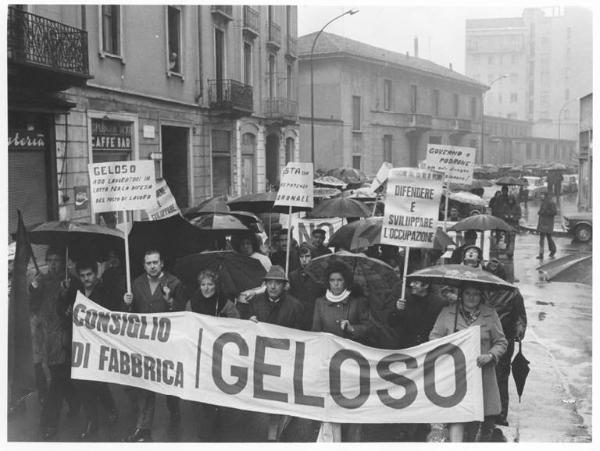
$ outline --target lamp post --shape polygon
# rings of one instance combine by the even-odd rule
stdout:
[[[484,160],[484,108],[486,92],[484,92],[482,96],[481,120],[481,163],[483,166]],[[497,78],[492,81],[489,85],[491,90],[492,85],[496,82],[504,78],[508,78],[508,75],[504,74]]]
[[[358,12],[358,10],[353,10],[351,9],[335,17],[325,24],[321,29],[316,35],[313,41],[311,49],[310,58],[310,86],[311,108],[311,161],[314,167],[315,160],[314,145],[314,82],[313,59],[313,55],[315,46],[318,38],[328,25],[340,18],[346,15],[352,15]]]

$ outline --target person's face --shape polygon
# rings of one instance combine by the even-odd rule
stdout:
[[[489,261],[488,266],[489,270],[493,272],[497,270],[498,268],[498,262],[497,262],[493,260],[491,261]]]
[[[317,247],[322,246],[325,240],[325,236],[324,235],[320,233],[317,233],[312,235],[312,241],[314,246]]]
[[[96,283],[98,279],[97,272],[94,272],[92,268],[83,268],[78,271],[78,275],[81,282],[85,289],[89,289],[93,287]]]
[[[246,238],[247,239],[242,239],[240,243],[240,252],[244,255],[249,256],[253,254],[253,248],[251,240]]]
[[[504,187],[503,188],[501,191],[501,192],[503,196],[507,196],[508,194],[508,188]]]
[[[287,234],[281,234],[279,237],[279,245],[282,250],[285,250],[287,247]]]
[[[464,263],[471,266],[477,266],[477,264],[479,260],[479,255],[476,249],[471,248],[466,251],[464,257]]]
[[[450,211],[450,216],[451,218],[455,218],[458,217],[458,210],[455,208],[451,208]]]
[[[304,268],[309,264],[312,259],[312,257],[310,253],[305,253],[307,254],[302,254],[299,256],[301,267]]]
[[[161,274],[163,267],[163,263],[159,253],[154,253],[153,254],[149,254],[144,257],[144,269],[147,275],[153,278],[157,277]]]
[[[205,298],[209,298],[213,296],[215,294],[216,290],[216,286],[213,279],[209,277],[206,277],[200,280],[199,281],[200,289],[202,294]]]
[[[267,293],[270,298],[276,299],[280,297],[284,290],[285,282],[281,280],[276,280],[270,279],[266,281],[266,285]]]
[[[49,273],[56,274],[60,273],[64,269],[63,264],[63,259],[61,255],[57,254],[49,254],[46,259],[48,270]]]
[[[419,280],[415,280],[410,283],[411,292],[412,294],[421,297],[427,296],[429,285]]]
[[[330,274],[329,279],[329,283],[330,291],[335,295],[339,295],[344,291],[345,287],[345,282],[344,278],[341,273],[334,272]]]
[[[107,256],[107,262],[108,266],[112,268],[116,268],[120,266],[120,260],[116,252],[110,250]]]
[[[475,310],[480,303],[481,299],[481,295],[479,289],[472,287],[466,287],[463,291],[462,302],[465,309],[470,311]]]

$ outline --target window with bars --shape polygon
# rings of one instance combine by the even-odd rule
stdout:
[[[120,40],[120,6],[116,5],[101,5],[102,17],[102,51],[112,55],[121,55]]]

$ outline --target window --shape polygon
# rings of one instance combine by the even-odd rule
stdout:
[[[433,103],[433,115],[439,116],[437,115],[441,114],[439,113],[440,99],[440,94],[439,90],[435,89],[437,90],[433,90],[433,95],[432,99]]]
[[[470,117],[475,119],[477,111],[477,106],[476,99],[475,97],[471,97],[470,102]]]
[[[247,85],[252,85],[252,45],[248,42],[244,42],[243,47],[243,51],[244,71],[243,73],[244,77],[243,82]]]
[[[383,94],[384,100],[384,110],[388,111],[392,109],[392,81],[388,79],[384,80],[384,90]]]
[[[453,107],[454,117],[458,117],[460,112],[459,109],[459,97],[457,93],[453,94]]]
[[[182,72],[181,40],[181,11],[178,7],[168,6],[167,8],[168,14],[167,22],[168,28],[168,68],[169,72],[180,73]]]
[[[384,135],[383,138],[383,161],[391,163],[393,163],[392,158],[392,135]]]
[[[544,149],[545,160],[548,161],[550,158],[550,148],[549,144],[545,144]]]
[[[276,97],[276,79],[275,81],[276,73],[276,60],[274,54],[269,54],[268,61],[268,91],[270,99]]]
[[[536,145],[536,159],[541,159],[541,144],[539,143],[537,144]]]
[[[293,93],[293,73],[292,64],[288,64],[287,67],[287,79],[286,77],[287,84],[286,82],[287,90],[287,99],[292,99],[294,98]]]
[[[442,137],[440,136],[430,136],[429,139],[429,143],[432,144],[442,144]]]
[[[352,96],[352,130],[358,131],[361,130],[361,96]]]
[[[102,15],[101,13],[102,25],[102,52],[103,52],[113,55],[121,55],[120,40],[120,6],[116,5],[102,5],[101,7]]]
[[[217,130],[212,130],[212,169],[213,195],[225,194],[229,194],[232,181],[231,166],[231,136],[229,131]]]
[[[570,91],[567,87],[567,89],[565,89],[564,98],[565,102],[566,101],[570,99]]]
[[[531,160],[532,158],[532,147],[531,143],[526,143],[526,160]]]
[[[352,160],[352,167],[355,169],[360,170],[361,168],[361,156],[359,155],[353,155]]]
[[[510,96],[510,101],[511,103],[515,103],[518,102],[518,94],[516,93],[511,93]]]
[[[489,57],[488,55],[488,64],[493,64],[494,62],[494,58],[491,54]]]
[[[415,85],[411,85],[411,86],[410,109],[411,113],[417,113],[418,99],[417,94],[418,96],[417,86]]]

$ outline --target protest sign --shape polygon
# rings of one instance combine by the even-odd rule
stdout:
[[[186,311],[156,314],[137,314],[107,311],[78,292],[73,311],[73,345],[71,374],[73,378],[129,385],[184,399],[240,409],[345,423],[416,423],[481,421],[483,417],[482,373],[475,363],[480,351],[480,329],[476,326],[409,349],[391,351],[373,348],[330,334],[296,330],[261,322],[208,316]]]
[[[347,223],[346,218],[312,218],[300,217],[294,214],[288,215],[280,214],[279,221],[283,227],[291,229],[291,237],[296,240],[300,244],[310,241],[312,232],[316,229],[321,229],[325,231],[325,242],[329,242],[330,236]]]
[[[157,203],[154,209],[147,209],[146,212],[149,220],[155,220],[164,219],[179,214],[180,210],[177,205],[176,201],[168,185],[164,179],[160,179],[156,181],[156,197]]]
[[[280,185],[274,205],[274,206],[313,207],[313,167],[312,163],[288,162],[283,170]]]
[[[425,162],[425,169],[437,171],[445,173],[449,183],[467,184],[471,184],[473,180],[473,170],[476,152],[476,148],[454,146],[435,144],[428,144]]]
[[[412,168],[394,168],[389,171],[381,236],[380,240],[381,244],[425,248],[432,248],[437,227],[439,214],[439,205],[442,192],[442,174],[427,170]]]
[[[387,179],[389,171],[392,167],[392,164],[388,162],[383,162],[381,166],[371,184],[370,189],[371,192],[375,192]]]
[[[117,211],[153,209],[156,205],[155,166],[152,160],[139,160],[135,161],[120,161],[88,164],[91,192],[91,205],[94,213]]]

